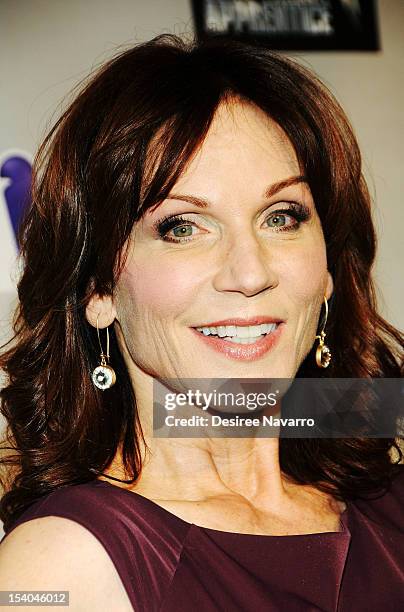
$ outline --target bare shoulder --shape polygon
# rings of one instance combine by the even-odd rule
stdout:
[[[69,519],[55,516],[47,516],[26,521],[15,528],[0,545],[0,582],[2,590],[36,590],[69,591],[69,609],[76,612],[100,609],[112,609],[118,612],[128,612],[133,610],[126,592],[116,569],[106,550],[98,539],[87,529],[77,522]],[[55,608],[46,606],[47,611]]]

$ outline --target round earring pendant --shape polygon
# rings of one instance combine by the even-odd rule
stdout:
[[[102,390],[108,389],[114,385],[116,381],[116,376],[115,372],[112,367],[106,365],[104,366],[100,365],[93,370],[92,376],[92,380],[95,386]]]
[[[316,362],[319,367],[327,368],[330,363],[332,357],[330,349],[324,344],[318,346],[316,352]]]

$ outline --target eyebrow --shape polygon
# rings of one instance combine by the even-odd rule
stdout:
[[[263,194],[264,199],[268,199],[280,191],[290,186],[301,183],[307,183],[307,178],[303,175],[288,178],[274,183],[266,188]],[[185,201],[195,205],[196,206],[202,208],[208,207],[212,205],[210,201],[204,198],[183,194],[178,194],[170,193],[166,199],[175,199]]]

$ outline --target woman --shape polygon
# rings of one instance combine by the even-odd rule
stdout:
[[[13,347],[3,354],[1,363],[10,380],[2,392],[2,411],[9,425],[9,443],[18,453],[3,460],[8,469],[1,509],[6,535],[0,549],[2,589],[69,590],[72,609],[151,610],[362,610],[399,609],[403,603],[403,518],[400,505],[404,500],[402,454],[394,438],[289,439],[246,437],[159,438],[152,433],[153,382],[196,378],[399,377],[404,337],[377,313],[370,271],[375,255],[375,233],[356,140],[342,110],[324,86],[304,68],[267,50],[232,42],[188,44],[171,35],[162,35],[121,54],[101,69],[75,99],[42,145],[35,162],[32,203],[19,237],[25,266],[18,288],[20,304]]]

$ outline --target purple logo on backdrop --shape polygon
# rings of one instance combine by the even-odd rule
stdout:
[[[7,154],[3,158],[0,164],[0,177],[9,179],[4,190],[4,197],[15,239],[16,239],[19,225],[25,209],[29,203],[30,197],[31,171],[31,164],[26,158],[18,154]]]

